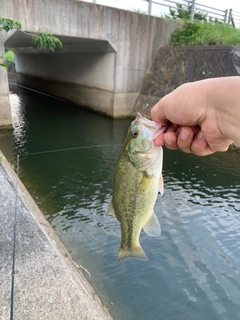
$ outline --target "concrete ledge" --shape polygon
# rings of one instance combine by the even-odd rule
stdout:
[[[8,128],[13,128],[11,112],[9,95],[9,91],[7,74],[7,70],[3,67],[0,66],[0,127],[4,129],[5,128],[10,129]],[[0,56],[5,54],[5,52],[3,44],[3,38],[1,34],[0,37]]]
[[[3,155],[0,152],[0,250],[0,277],[1,281],[0,300],[0,313],[3,320],[10,318],[11,299],[12,265],[13,240],[14,218],[15,208],[17,208],[16,215],[16,245],[14,285],[14,310],[13,308],[14,319],[29,319],[33,320],[45,319],[43,320],[74,319],[112,319],[107,311],[102,305],[100,300],[84,277],[78,267],[45,218],[42,213],[12,169],[6,159],[2,159]],[[15,188],[16,182],[18,191],[17,198],[17,207],[15,206],[16,194]]]
[[[13,128],[12,119],[11,113],[9,96],[2,96],[0,93],[0,125],[1,129],[9,129]]]

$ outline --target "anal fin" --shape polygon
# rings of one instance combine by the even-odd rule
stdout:
[[[157,217],[153,210],[153,213],[151,217],[148,221],[143,228],[147,235],[149,235],[151,237],[156,237],[160,236],[161,232],[161,227]]]
[[[109,206],[108,211],[107,213],[116,217],[115,211],[113,207],[112,200]]]

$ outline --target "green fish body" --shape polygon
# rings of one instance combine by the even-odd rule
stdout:
[[[121,226],[121,243],[119,251],[118,258],[120,260],[130,257],[146,260],[148,259],[139,242],[140,233],[142,229],[150,236],[155,237],[161,235],[161,228],[157,218],[153,210],[159,190],[163,194],[162,163],[163,153],[161,147],[156,147],[153,141],[156,136],[165,130],[165,126],[159,125],[145,118],[138,114],[136,118],[131,124],[117,166],[114,178],[114,187],[112,201],[109,208],[109,213],[115,215],[119,221]]]

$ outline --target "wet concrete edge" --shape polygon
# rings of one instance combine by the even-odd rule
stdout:
[[[69,273],[72,273],[78,280],[82,288],[87,294],[91,300],[95,301],[106,316],[106,319],[112,319],[106,308],[102,303],[99,297],[84,276],[79,268],[77,264],[73,259],[51,226],[45,218],[43,214],[17,175],[14,171],[2,152],[0,151],[0,166],[2,166],[7,175],[14,190],[16,189],[16,181],[17,185],[18,198],[20,199],[41,229],[50,242],[54,244],[54,248],[59,256],[60,255],[69,270]],[[102,319],[100,315],[98,319]]]

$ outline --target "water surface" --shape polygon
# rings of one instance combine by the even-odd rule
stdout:
[[[130,259],[118,262],[117,257],[120,241],[119,223],[115,218],[106,214],[112,193],[112,180],[119,153],[129,125],[129,120],[114,120],[57,100],[25,90],[21,89],[11,95],[12,107],[14,118],[14,132],[0,133],[0,147],[11,163],[15,164],[16,154],[20,154],[20,177],[23,182],[77,263],[89,271],[82,271],[109,310],[114,320],[144,320],[148,319],[161,320],[200,320],[204,319],[219,320],[240,319],[240,173],[239,166],[240,156],[237,152],[231,151],[202,158],[176,151],[164,150],[164,169],[165,193],[163,197],[159,196],[155,207],[155,211],[162,226],[162,235],[158,238],[151,238],[142,232],[140,240],[149,260],[146,262]]]

